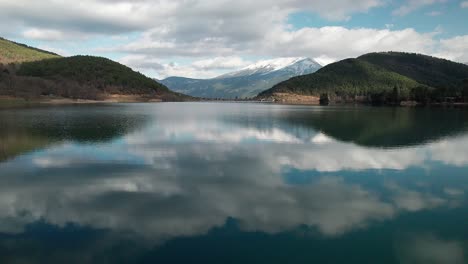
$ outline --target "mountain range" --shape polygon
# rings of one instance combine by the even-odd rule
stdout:
[[[408,101],[421,103],[468,102],[468,65],[421,54],[394,52],[371,53],[333,63],[322,68],[317,62],[308,58],[283,58],[258,62],[235,72],[228,73],[211,79],[192,79],[177,77],[170,77],[159,83],[126,66],[102,57],[84,56],[61,57],[57,54],[0,38],[0,98],[21,98],[25,99],[62,98],[119,101],[170,101],[195,100],[183,93],[198,97],[227,99],[253,97],[259,100],[293,102],[318,101],[355,102],[397,104]]]
[[[169,77],[160,82],[167,86],[172,90],[178,92],[197,97],[208,98],[223,98],[227,99],[255,97],[259,93],[270,88],[276,84],[296,76],[313,73],[322,67],[318,62],[308,58],[281,58],[269,60],[261,61],[234,72],[229,73],[210,79],[196,79],[180,77]]]
[[[309,100],[314,97],[317,102],[321,96],[323,101],[352,101],[399,104],[403,101],[410,101],[424,103],[463,102],[468,101],[468,66],[464,64],[420,54],[397,52],[381,52],[366,54],[354,59],[346,59],[326,66],[314,73],[296,77],[280,83],[271,88],[259,94],[258,99],[275,101],[304,100],[301,96]]]

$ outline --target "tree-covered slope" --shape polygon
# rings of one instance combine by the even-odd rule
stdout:
[[[450,97],[465,101],[468,96],[468,90],[465,86],[468,78],[468,66],[450,61],[417,54],[389,52],[367,54],[355,59],[348,59],[331,64],[312,74],[296,77],[281,83],[268,90],[259,94],[258,99],[273,98],[275,94],[287,94],[321,96],[326,95],[331,99],[342,100],[352,100],[369,101],[383,103],[397,103],[407,99],[422,102],[443,101]]]
[[[0,96],[30,99],[38,99],[42,97],[53,98],[59,97],[75,99],[107,100],[122,101],[141,101],[160,100],[173,101],[188,100],[192,98],[172,91],[165,86],[124,65],[102,57],[84,56],[61,57],[56,54],[0,38]]]
[[[372,53],[361,56],[357,59],[363,60],[408,77],[422,84],[441,89],[458,89],[463,79],[468,78],[468,66],[460,63],[457,63],[447,60],[419,54],[395,52],[388,52],[384,53]]]
[[[47,59],[39,61],[23,63],[20,68],[17,74],[21,76],[25,76],[38,77],[48,79],[61,79],[75,81],[83,85],[90,85],[102,91],[115,92],[126,94],[141,94],[164,93],[168,93],[169,89],[163,85],[149,78],[138,72],[134,71],[130,68],[106,58],[89,56],[72,56],[74,57]]]
[[[35,61],[45,59],[56,58],[60,57],[57,54],[43,50],[27,46],[27,45],[17,43],[4,39],[0,37],[0,64],[19,63],[31,61]]]
[[[365,95],[386,91],[391,92],[396,87],[405,92],[420,85],[413,80],[401,75],[358,59],[347,59],[342,61],[328,65],[313,74],[305,75],[292,78],[275,86],[271,89],[260,94],[260,96],[265,96],[274,93],[292,93],[308,95],[334,94],[338,96]]]

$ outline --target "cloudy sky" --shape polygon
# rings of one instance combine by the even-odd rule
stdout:
[[[461,62],[468,62],[468,1],[448,0],[260,0],[84,0],[77,1],[57,0],[0,0],[0,36],[53,51],[63,55],[89,54],[107,57],[123,63],[152,77],[161,78],[174,75],[201,78],[213,77],[223,73],[241,68],[255,61],[280,57],[311,57],[323,64],[373,51],[386,51],[391,50],[424,53]]]

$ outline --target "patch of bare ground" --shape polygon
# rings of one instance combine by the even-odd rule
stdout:
[[[128,95],[113,94],[109,95],[103,96],[98,100],[84,99],[76,99],[60,97],[50,96],[41,96],[37,98],[31,99],[26,100],[26,99],[9,96],[0,96],[0,108],[6,108],[27,106],[42,105],[50,105],[83,104],[110,103],[125,103],[148,102],[162,102],[162,99],[147,96],[135,95]]]
[[[320,102],[320,97],[316,96],[304,95],[295,94],[287,93],[275,93],[271,95],[262,99],[262,101],[268,102],[283,103],[288,103],[307,104],[311,104],[318,105]]]

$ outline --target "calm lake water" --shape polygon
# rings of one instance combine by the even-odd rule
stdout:
[[[161,103],[157,104],[132,104],[63,106],[0,111],[0,263],[451,263],[468,263],[468,113],[467,109],[408,108],[327,107],[221,103]]]

